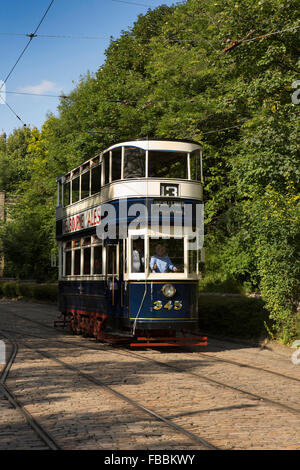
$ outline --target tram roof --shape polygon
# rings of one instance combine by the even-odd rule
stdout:
[[[138,139],[138,140],[129,141],[125,141],[115,144],[104,150],[106,152],[114,149],[118,147],[129,146],[140,148],[144,150],[169,151],[190,152],[201,148],[200,144],[194,141],[186,140],[179,140],[171,139],[173,140],[163,139],[158,139],[142,140]]]

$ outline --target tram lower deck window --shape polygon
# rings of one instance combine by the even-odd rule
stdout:
[[[145,271],[145,241],[144,237],[140,237],[137,239],[132,240],[132,265],[131,272],[134,273],[144,273]]]
[[[83,274],[86,275],[90,275],[91,269],[91,248],[89,247],[85,248],[84,249],[83,266]]]
[[[172,239],[154,238],[149,238],[150,268],[151,273],[166,273],[175,272],[184,273],[184,240],[171,238]]]
[[[102,246],[100,245],[93,247],[94,259],[94,274],[102,274],[102,269],[103,271],[102,265],[103,267],[102,258]]]
[[[116,245],[108,245],[106,249],[107,270],[107,274],[114,275],[117,273],[117,249]]]
[[[65,275],[67,276],[71,275],[71,258],[72,252],[70,251],[66,251],[65,256]]]

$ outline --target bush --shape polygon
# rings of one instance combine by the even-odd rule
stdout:
[[[0,296],[11,298],[21,298],[37,300],[41,300],[53,302],[57,302],[58,292],[58,286],[55,284],[40,284],[20,282],[8,281],[10,282],[0,282]]]
[[[264,307],[264,303],[262,299],[258,298],[249,298],[241,296],[199,295],[199,329],[220,335],[249,339],[260,339],[267,336],[267,331],[265,327],[265,322],[269,325],[268,313]]]
[[[200,292],[222,293],[235,294],[240,294],[244,293],[244,289],[242,285],[235,280],[231,278],[223,279],[217,277],[209,273],[209,274],[204,277],[199,283],[199,288]]]

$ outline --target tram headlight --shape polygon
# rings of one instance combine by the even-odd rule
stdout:
[[[164,296],[167,296],[165,297],[170,298],[174,296],[176,292],[176,288],[171,284],[165,284],[162,288],[161,290]]]

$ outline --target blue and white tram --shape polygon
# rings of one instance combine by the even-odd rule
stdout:
[[[197,293],[202,251],[203,219],[202,155],[199,144],[189,141],[157,140],[135,140],[114,145],[57,179],[58,189],[56,223],[56,231],[59,248],[59,308],[64,316],[64,322],[72,331],[95,337],[99,340],[128,340],[132,346],[206,344],[206,338],[195,337],[198,321]]]

